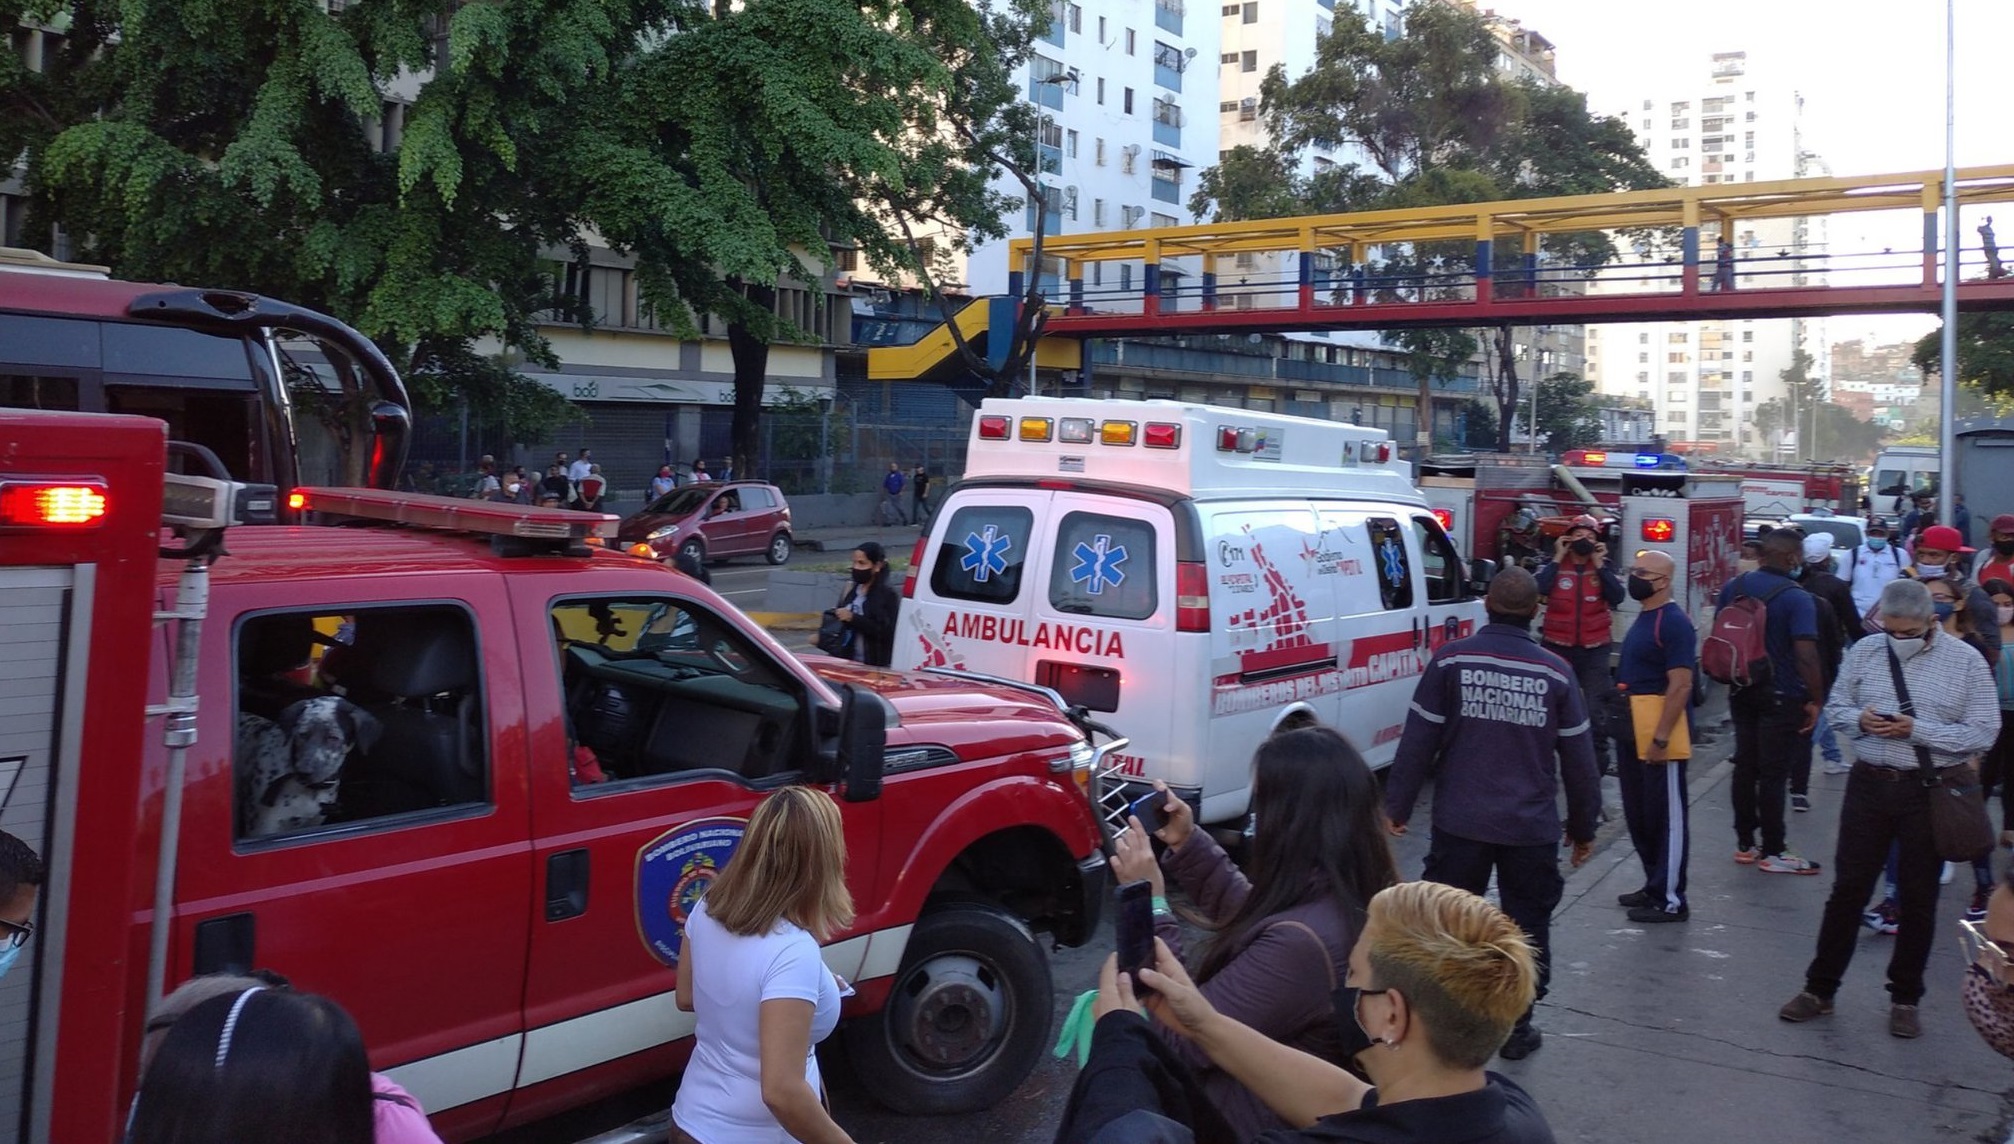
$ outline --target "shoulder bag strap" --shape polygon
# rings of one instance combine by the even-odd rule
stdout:
[[[1893,685],[1902,714],[1914,716],[1913,703],[1904,676],[1901,663],[1892,645],[1884,647],[1891,671]],[[1936,768],[1928,748],[1921,744],[1913,744],[1924,786],[1937,786],[1939,781]]]
[[[1338,984],[1336,980],[1333,959],[1325,942],[1310,926],[1303,922],[1291,919],[1284,919],[1267,925],[1268,930],[1290,927],[1306,934],[1315,944],[1321,955],[1328,977],[1330,994],[1333,994]]]

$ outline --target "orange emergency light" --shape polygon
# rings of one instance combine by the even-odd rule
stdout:
[[[1644,541],[1655,543],[1669,543],[1675,537],[1675,522],[1670,518],[1653,517],[1643,520],[1640,531],[1641,537]]]
[[[76,528],[97,527],[107,512],[106,486],[101,482],[73,482],[0,482],[0,525]]]

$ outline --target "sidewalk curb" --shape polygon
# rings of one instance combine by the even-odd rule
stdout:
[[[762,611],[745,611],[745,615],[759,626],[772,631],[779,630],[791,630],[816,628],[820,621],[820,613],[786,613]]]

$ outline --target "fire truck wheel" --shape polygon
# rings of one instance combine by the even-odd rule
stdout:
[[[869,1090],[884,1105],[906,1115],[964,1114],[988,1108],[1015,1090],[1037,1063],[1049,1032],[1054,987],[1042,948],[1024,922],[991,906],[961,903],[924,915],[913,932],[888,1001],[882,1012],[847,1025],[847,1046],[853,1065]]]

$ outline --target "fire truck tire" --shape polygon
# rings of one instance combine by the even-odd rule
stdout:
[[[792,553],[792,539],[787,532],[779,531],[772,538],[766,551],[766,558],[770,565],[782,565],[787,563]]]
[[[962,1114],[987,1109],[1014,1091],[1030,1073],[1047,1044],[1053,1005],[1053,985],[1045,953],[1023,921],[991,906],[962,902],[924,915],[915,928],[887,1003],[880,1013],[847,1024],[845,1032],[848,1057],[867,1088],[883,1105],[906,1115]]]

